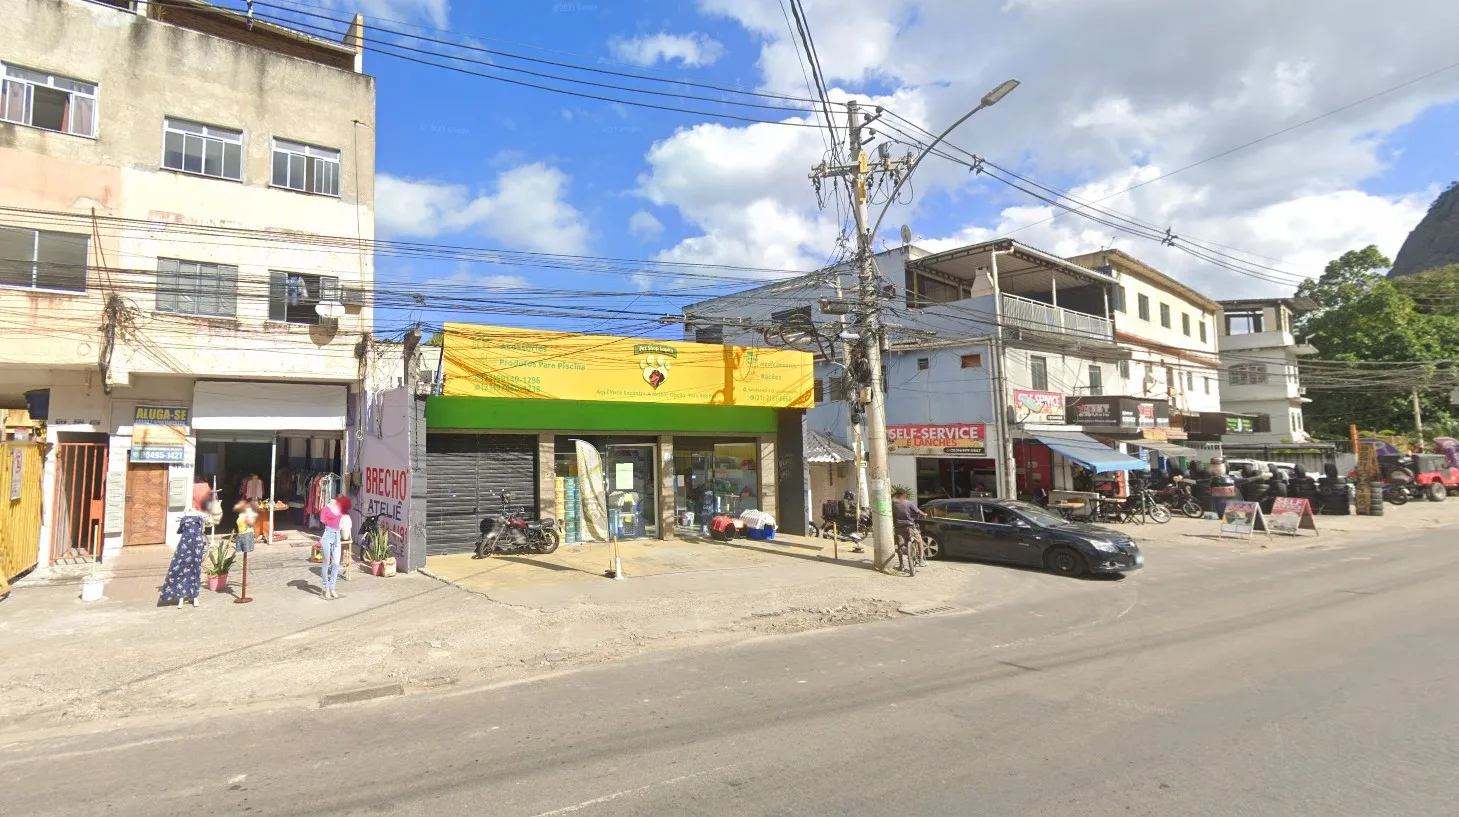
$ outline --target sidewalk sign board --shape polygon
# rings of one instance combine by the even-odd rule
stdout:
[[[1259,530],[1267,533],[1270,538],[1270,533],[1263,519],[1259,502],[1230,502],[1225,505],[1221,522],[1221,536],[1225,537],[1227,533],[1251,538],[1254,531]]]
[[[1272,530],[1296,536],[1299,529],[1310,530],[1318,534],[1314,516],[1308,499],[1291,497],[1275,498],[1269,525]]]

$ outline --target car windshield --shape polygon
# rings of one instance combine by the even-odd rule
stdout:
[[[1067,520],[1038,506],[1025,502],[1012,501],[1003,503],[1003,506],[1015,511],[1037,526],[1044,527],[1061,527],[1070,524]]]

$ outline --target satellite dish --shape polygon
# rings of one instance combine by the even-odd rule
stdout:
[[[316,312],[322,317],[332,319],[337,319],[345,314],[345,308],[342,302],[336,301],[320,301],[316,306]]]
[[[903,224],[900,231],[901,238],[903,246],[911,244],[913,235],[909,225]]]

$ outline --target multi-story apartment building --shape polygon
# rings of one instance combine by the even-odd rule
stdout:
[[[1304,428],[1302,408],[1309,401],[1300,382],[1298,363],[1299,357],[1316,354],[1318,350],[1293,335],[1294,318],[1316,306],[1307,298],[1247,299],[1222,301],[1218,322],[1220,328],[1219,349],[1225,387],[1223,400],[1228,410],[1251,417],[1250,434],[1227,436],[1227,446],[1246,444],[1266,446],[1309,443],[1311,439]]]
[[[1076,467],[1139,468],[1165,457],[1202,458],[1202,453],[1179,443],[1193,437],[1216,441],[1223,427],[1214,325],[1219,305],[1125,254],[1113,251],[1065,260],[1007,239],[932,254],[913,246],[875,256],[880,274],[902,293],[885,320],[894,328],[885,358],[891,482],[916,487],[920,496],[965,495],[980,488],[1005,494],[1071,486]],[[818,301],[850,287],[849,271],[838,268],[689,306],[685,311],[691,332],[735,343],[764,343],[750,328],[735,326],[737,319],[762,328],[801,310],[824,328],[837,318],[821,314]],[[807,419],[812,429],[852,443],[841,360],[821,360],[818,366],[819,400]],[[824,485],[828,495],[850,486]]]
[[[195,479],[216,482],[228,506],[246,484],[249,496],[291,497],[306,488],[306,474],[341,475],[348,448],[345,432],[362,369],[357,348],[371,326],[373,207],[375,83],[362,72],[360,18],[341,42],[327,41],[192,0],[167,1],[0,0],[0,247],[0,405],[27,405],[44,413],[53,448],[45,468],[45,524],[38,547],[39,564],[90,558],[122,546],[175,540],[176,516],[187,506]]]

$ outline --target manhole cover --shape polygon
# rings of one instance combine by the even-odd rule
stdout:
[[[950,613],[959,610],[954,605],[945,605],[922,606],[911,606],[900,608],[898,611],[904,614],[918,616],[927,616]]]

